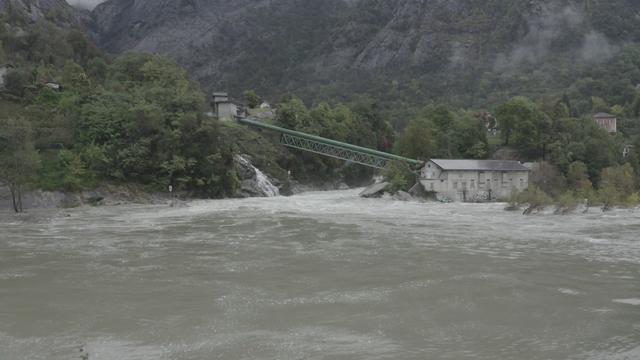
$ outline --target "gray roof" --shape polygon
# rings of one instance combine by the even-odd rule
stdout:
[[[607,113],[601,112],[594,115],[594,118],[614,118],[617,116],[613,115]]]
[[[431,161],[444,170],[456,170],[479,171],[531,171],[518,161],[494,160],[458,160],[436,159],[431,159]]]

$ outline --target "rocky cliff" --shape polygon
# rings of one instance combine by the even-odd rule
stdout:
[[[397,1],[375,0],[236,0],[232,2],[219,0],[111,0],[98,6],[93,12],[92,31],[100,46],[114,54],[130,50],[162,53],[172,56],[208,89],[226,88],[236,92],[251,88],[272,96],[293,92],[311,97],[344,97],[354,93],[366,92],[378,96],[431,98],[452,95],[460,97],[459,102],[472,106],[479,95],[486,102],[492,99],[484,94],[504,84],[496,84],[496,76],[515,67],[558,61],[599,62],[610,58],[622,44],[635,43],[640,39],[640,3],[632,0],[551,1],[533,0],[409,0]],[[509,90],[517,94],[517,86],[506,84]],[[555,82],[557,73],[549,78]]]
[[[91,21],[89,12],[79,10],[72,7],[64,0],[0,0],[0,13],[7,12],[11,12],[14,14],[26,15],[34,21],[45,19],[61,26],[76,26],[84,23],[88,23]]]

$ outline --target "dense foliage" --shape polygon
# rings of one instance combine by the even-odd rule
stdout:
[[[158,56],[127,54],[110,62],[100,54],[82,34],[74,30],[63,30],[44,20],[33,22],[29,19],[4,15],[0,23],[7,24],[0,33],[3,61],[13,65],[6,77],[6,89],[2,93],[0,118],[5,121],[0,128],[0,139],[4,139],[1,151],[3,158],[18,158],[19,151],[31,154],[24,146],[33,143],[43,161],[33,164],[37,171],[13,171],[22,183],[46,189],[77,191],[95,186],[98,181],[133,182],[157,190],[172,186],[199,196],[217,197],[232,194],[238,184],[233,162],[232,146],[223,144],[218,122],[204,116],[207,108],[206,99],[199,87],[188,79],[186,73],[171,61]],[[20,133],[23,144],[14,144],[16,129],[34,129]],[[3,173],[1,181],[11,184],[13,177]]]
[[[390,151],[394,143],[394,132],[386,118],[381,114],[380,109],[373,100],[366,98],[358,98],[347,104],[338,104],[333,107],[325,102],[309,108],[297,97],[286,97],[279,106],[275,121],[279,126],[355,145],[386,151]],[[347,183],[357,184],[372,177],[372,170],[350,164],[342,168],[342,161],[306,153],[299,153],[301,161],[298,167],[292,171],[298,179],[309,181],[315,178],[321,181],[341,176]]]
[[[640,138],[636,130],[640,120],[634,112],[633,105],[609,107],[602,99],[593,99],[593,111],[608,111],[617,115],[622,124],[627,124],[616,134],[611,134],[599,127],[591,116],[572,117],[566,98],[560,98],[553,102],[538,104],[524,97],[516,97],[498,107],[496,111],[503,146],[510,146],[521,160],[540,161],[532,174],[532,181],[536,188],[520,197],[520,202],[540,202],[540,193],[544,193],[564,208],[570,208],[577,203],[585,200],[591,204],[601,204],[606,208],[615,205],[636,205],[640,174],[640,158],[637,153],[640,148]]]

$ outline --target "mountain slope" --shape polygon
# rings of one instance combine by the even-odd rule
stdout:
[[[9,12],[21,16],[25,15],[34,21],[45,19],[59,26],[69,27],[70,26],[78,26],[83,22],[89,21],[89,16],[88,12],[83,12],[72,7],[64,0],[0,0],[0,13]]]
[[[262,0],[215,1],[197,0],[110,0],[97,7],[92,14],[92,31],[99,44],[109,52],[118,53],[131,50],[166,54],[174,58],[208,89],[226,88],[236,93],[251,87],[270,97],[293,92],[309,98],[343,98],[355,93],[364,93],[383,98],[424,102],[428,99],[446,99],[463,106],[481,106],[523,91],[520,85],[528,82],[509,75],[517,72],[529,74],[537,82],[548,82],[551,89],[567,87],[584,71],[610,60],[626,46],[640,42],[640,2],[629,0],[550,1],[510,0],[407,0],[394,2],[382,0]],[[560,67],[567,68],[564,75],[552,70]],[[525,88],[537,87],[535,82]]]

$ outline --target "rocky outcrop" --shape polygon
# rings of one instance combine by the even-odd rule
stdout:
[[[26,15],[35,21],[45,18],[59,26],[77,26],[89,20],[88,13],[76,9],[71,6],[64,0],[0,0],[0,13],[10,9]]]

